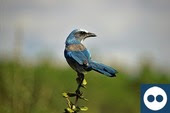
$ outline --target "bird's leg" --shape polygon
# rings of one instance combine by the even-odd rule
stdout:
[[[79,90],[82,85],[84,78],[84,74],[79,74],[78,78],[79,80],[78,86],[76,91],[80,91]]]
[[[78,78],[76,79],[78,83],[78,86],[76,91],[74,92],[76,92],[76,96],[75,105],[76,105],[79,98],[82,94],[81,95],[80,89],[82,85],[84,78],[84,74],[80,73],[78,73]]]

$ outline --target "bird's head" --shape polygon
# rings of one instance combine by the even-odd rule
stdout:
[[[95,37],[97,36],[93,33],[86,31],[88,30],[80,29],[76,29],[72,31],[67,38],[66,43],[66,44],[69,43],[79,43],[87,38],[91,37]]]

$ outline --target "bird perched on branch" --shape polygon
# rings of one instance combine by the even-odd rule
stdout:
[[[87,72],[93,70],[105,75],[109,77],[115,77],[117,72],[116,70],[110,67],[100,63],[98,63],[92,60],[91,57],[90,52],[86,48],[81,42],[87,38],[92,37],[96,37],[96,35],[95,34],[82,29],[75,29],[70,33],[65,42],[65,49],[64,54],[67,61],[70,66],[77,72],[78,76],[85,75],[82,73]]]
[[[96,37],[96,35],[95,34],[82,29],[75,29],[70,33],[65,42],[65,46],[64,55],[67,61],[70,66],[71,67],[77,72],[78,78],[76,79],[78,83],[78,86],[76,92],[77,97],[76,98],[75,105],[77,102],[79,97],[82,95],[80,91],[80,87],[82,86],[84,80],[84,72],[87,72],[93,70],[105,75],[109,77],[115,77],[117,72],[116,70],[109,66],[107,66],[101,63],[98,63],[92,60],[91,57],[90,53],[86,48],[81,42],[87,38],[92,37]]]
[[[86,48],[81,42],[87,38],[92,37],[96,37],[96,35],[95,34],[82,29],[75,29],[70,33],[65,42],[65,49],[64,54],[67,61],[70,66],[77,72],[78,76],[80,76],[85,75],[82,73],[87,72],[93,70],[105,75],[109,77],[115,77],[117,72],[116,70],[110,67],[100,63],[98,63],[92,60],[91,57],[90,52]]]
[[[75,93],[64,93],[64,97],[67,98],[68,103],[69,107],[70,108],[65,111],[71,110],[75,111],[74,107],[76,105],[79,98],[82,99],[86,100],[82,94],[84,94],[80,91],[80,87],[86,87],[84,86],[88,83],[86,81],[84,84],[85,79],[84,78],[84,72],[87,72],[93,70],[105,75],[109,77],[115,77],[117,72],[116,70],[110,67],[100,63],[98,63],[92,60],[91,57],[90,53],[86,48],[81,42],[87,38],[92,37],[96,37],[96,35],[95,34],[82,29],[74,29],[69,35],[66,40],[65,45],[64,55],[67,61],[70,66],[71,67],[76,71],[78,76],[76,80],[77,80],[78,86],[76,91],[75,92]],[[73,95],[77,97],[76,98],[75,102],[73,105],[71,102],[68,98],[68,96],[71,94],[71,98]],[[80,109],[79,106],[78,108]],[[76,111],[75,113],[77,113]]]

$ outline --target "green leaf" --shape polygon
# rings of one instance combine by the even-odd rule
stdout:
[[[76,111],[76,106],[74,105],[72,105],[72,110]]]
[[[87,111],[88,109],[88,107],[84,106],[82,106],[78,108],[82,111]]]
[[[63,97],[68,98],[70,96],[66,95],[68,94],[64,92],[63,94],[62,92]]]
[[[70,113],[74,113],[74,110],[70,109],[72,108],[67,108],[66,111]]]
[[[83,86],[87,85],[87,81],[84,79],[82,83]]]
[[[72,104],[73,105],[71,101],[67,98],[66,97],[67,103],[69,108],[71,108]]]

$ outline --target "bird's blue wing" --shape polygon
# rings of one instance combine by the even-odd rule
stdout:
[[[77,62],[81,65],[83,65],[85,62],[88,63],[90,56],[87,50],[81,51],[67,51],[66,49],[65,53],[65,57],[76,61]]]
[[[91,59],[91,55],[89,51],[87,49],[83,51],[83,53],[88,59],[89,61]]]

